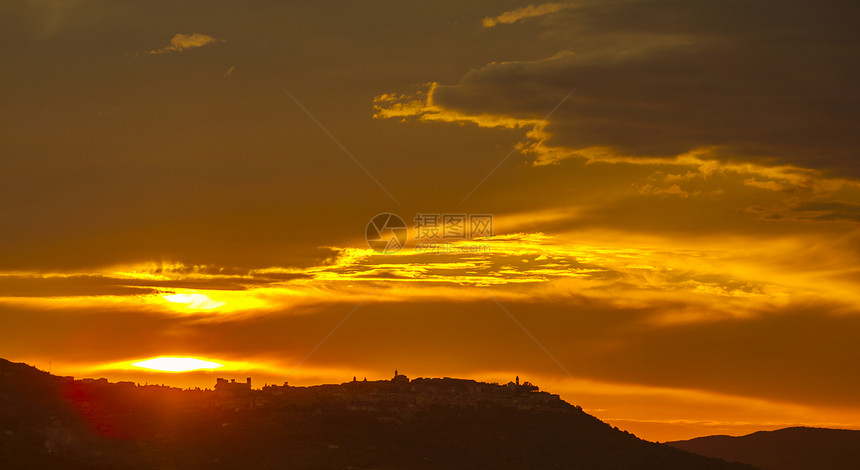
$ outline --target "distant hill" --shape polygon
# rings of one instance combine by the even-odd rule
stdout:
[[[774,431],[764,431],[738,437],[720,435],[703,437],[682,441],[667,442],[670,446],[707,456],[754,465],[763,470],[860,470],[860,431],[802,427],[793,427]]]
[[[401,374],[388,381],[359,381],[311,387],[281,386],[252,390],[250,383],[219,381],[216,390],[182,390],[174,388],[56,377],[26,365],[0,359],[0,465],[4,470],[31,469],[256,469],[539,469],[748,470],[754,467],[712,459],[641,439],[610,426],[530,384],[497,385],[457,379],[409,379]]]

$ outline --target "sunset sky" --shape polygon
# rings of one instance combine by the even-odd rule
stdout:
[[[364,2],[13,0],[0,2],[0,356],[58,374],[212,388],[216,377],[298,385],[391,378],[395,368],[413,378],[450,376],[504,383],[518,376],[637,436],[659,441],[803,425],[860,429],[860,38],[860,3],[855,1],[655,0]],[[417,250],[417,214],[492,214],[493,237],[449,241],[444,253]],[[379,213],[395,213],[409,225],[407,245],[393,254],[376,253],[365,239],[368,222]],[[163,356],[194,358],[222,365],[192,372],[158,372],[131,364]]]

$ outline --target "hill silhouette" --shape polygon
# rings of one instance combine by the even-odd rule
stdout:
[[[672,469],[707,470],[750,469],[754,467],[705,457],[668,446],[645,441],[611,426],[528,383],[500,385],[457,379],[409,379],[400,374],[387,381],[358,381],[309,387],[269,386],[254,391],[248,382],[219,381],[215,390],[190,390],[53,376],[32,367],[0,359],[0,461],[3,469],[270,469],[279,468],[428,469],[447,468],[492,469],[553,468],[576,469]]]
[[[707,456],[751,464],[764,470],[855,470],[860,468],[860,431],[835,429],[800,427],[793,427],[772,431],[762,431],[739,437],[720,435],[695,438],[691,440],[668,442],[670,446]]]

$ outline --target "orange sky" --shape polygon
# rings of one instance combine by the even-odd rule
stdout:
[[[450,376],[505,382],[518,375],[611,423],[647,439],[664,440],[801,425],[860,428],[860,380],[854,366],[860,358],[860,180],[857,77],[856,4],[836,1],[807,6],[762,0],[740,2],[631,0],[567,2],[316,3],[138,2],[9,1],[0,6],[3,57],[0,126],[0,356],[61,374],[209,388],[219,376],[271,383],[307,384],[388,378],[396,368],[410,376]],[[473,240],[447,240],[446,252],[422,252],[413,218],[418,214],[491,214],[494,236]],[[394,254],[379,254],[367,244],[365,229],[375,214],[396,213],[410,226],[408,244]],[[193,357],[224,364],[215,370],[178,373],[148,372],[130,363],[161,356]]]

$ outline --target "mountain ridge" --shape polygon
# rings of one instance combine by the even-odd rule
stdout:
[[[715,435],[699,437],[687,440],[666,442],[667,445],[706,456],[750,464],[765,470],[813,470],[818,469],[839,470],[850,470],[860,468],[860,430],[835,429],[797,426],[771,431],[759,431],[742,436]]]

